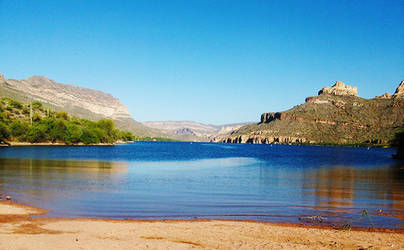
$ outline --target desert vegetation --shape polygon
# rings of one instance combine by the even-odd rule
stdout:
[[[35,143],[44,142],[57,142],[64,143],[69,145],[81,143],[86,144],[113,143],[119,141],[130,141],[135,139],[132,133],[116,129],[113,121],[106,119],[102,119],[98,121],[92,121],[71,116],[67,113],[63,111],[57,112],[45,107],[39,102],[33,102],[30,104],[24,104],[8,98],[2,98],[0,101],[0,138],[3,140],[25,142]]]

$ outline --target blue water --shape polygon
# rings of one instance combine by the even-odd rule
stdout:
[[[370,226],[394,228],[404,228],[403,218],[404,212],[404,170],[400,169],[400,163],[390,158],[395,150],[382,148],[268,145],[204,143],[172,142],[136,142],[114,146],[49,147],[45,146],[0,148],[0,192],[12,195],[17,201],[51,210],[46,216],[151,219],[200,219],[207,218],[248,219],[266,221],[311,224]],[[369,213],[369,217],[361,217],[364,208]],[[310,216],[321,216],[321,221]]]

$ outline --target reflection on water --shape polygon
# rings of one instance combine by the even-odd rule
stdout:
[[[0,188],[0,192],[7,192],[19,201],[51,210],[48,216],[87,216],[94,217],[152,219],[171,218],[213,218],[250,219],[268,221],[298,223],[307,223],[307,221],[298,221],[300,217],[319,215],[325,218],[324,223],[335,225],[350,223],[355,226],[370,226],[370,222],[360,218],[363,209],[367,209],[372,216],[372,220],[377,227],[403,228],[404,198],[404,171],[394,164],[390,157],[391,150],[375,149],[371,152],[358,148],[311,147],[248,145],[234,145],[225,149],[222,144],[146,143],[119,147],[111,147],[112,152],[100,147],[99,160],[87,160],[90,151],[95,153],[98,148],[87,148],[81,155],[77,148],[64,147],[66,154],[78,157],[72,160],[63,160],[61,149],[54,149],[48,157],[54,160],[44,159],[47,151],[40,148],[27,148],[28,153],[35,155],[37,151],[41,159],[7,158],[25,155],[23,148],[0,152]]]
[[[41,205],[38,201],[55,201],[63,198],[73,198],[78,196],[82,191],[93,192],[108,192],[108,184],[118,183],[121,175],[125,175],[128,169],[127,164],[120,162],[79,161],[74,161],[23,159],[0,159],[0,190],[4,190],[15,198],[25,201],[31,204]]]

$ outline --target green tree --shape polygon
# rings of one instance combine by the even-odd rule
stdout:
[[[46,126],[40,124],[36,124],[32,126],[27,135],[27,140],[32,143],[42,142],[46,140]]]
[[[21,120],[15,120],[10,124],[9,128],[10,128],[11,135],[16,138],[25,135],[29,129],[29,124]]]
[[[67,127],[66,133],[65,142],[69,144],[72,144],[80,142],[80,139],[82,135],[82,130],[78,125],[74,124],[68,124]]]
[[[10,132],[6,124],[2,122],[0,122],[0,139],[8,139],[10,136]]]
[[[100,143],[100,140],[97,136],[97,135],[93,129],[84,129],[80,138],[81,142],[83,142],[85,144],[93,144]]]

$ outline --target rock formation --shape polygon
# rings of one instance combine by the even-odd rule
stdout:
[[[321,144],[325,143],[340,144],[356,144],[360,143],[379,144],[389,144],[400,129],[404,127],[404,81],[402,81],[393,96],[387,94],[371,99],[366,100],[357,96],[357,88],[348,86],[341,82],[337,82],[333,87],[325,87],[320,91],[318,96],[307,97],[305,103],[283,112],[275,112],[263,113],[259,123],[242,127],[217,141],[233,143],[245,143],[270,144],[310,143]]]
[[[392,97],[392,95],[390,93],[386,92],[386,93],[380,96],[376,96],[377,99],[391,99]]]
[[[338,95],[343,96],[358,96],[357,89],[357,87],[352,87],[348,85],[346,85],[342,82],[341,81],[337,81],[332,87],[325,87],[323,88],[319,91],[319,95],[322,94]]]
[[[404,98],[404,80],[402,81],[401,82],[397,88],[393,96],[395,98]]]

